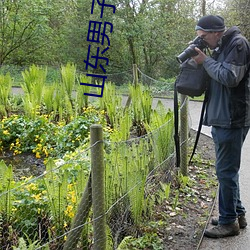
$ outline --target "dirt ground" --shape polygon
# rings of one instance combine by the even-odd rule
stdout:
[[[173,209],[173,204],[165,204],[165,206],[161,207],[167,215],[168,226],[160,232],[163,236],[164,250],[192,250],[199,249],[205,228],[211,212],[214,206],[217,189],[217,182],[214,165],[215,156],[214,151],[214,145],[212,139],[205,135],[201,134],[197,148],[197,153],[194,158],[194,162],[190,165],[188,175],[191,181],[191,182],[187,184],[185,188],[179,188],[179,200],[176,209]],[[191,131],[191,139],[190,147],[192,147],[195,136],[195,132]],[[174,200],[176,196],[174,193],[172,199]]]

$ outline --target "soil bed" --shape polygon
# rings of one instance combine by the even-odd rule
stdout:
[[[13,155],[13,153],[5,153],[5,155],[4,156],[0,156],[0,160],[4,160],[7,166],[8,165],[12,165],[14,174],[15,180],[19,180],[20,178],[21,177],[38,176],[44,173],[45,169],[45,166],[43,162],[44,159],[37,159],[34,154],[30,153],[24,153],[17,155]]]
[[[162,249],[173,250],[194,250],[199,248],[205,227],[210,214],[213,207],[217,191],[217,179],[215,174],[214,161],[215,163],[214,145],[212,139],[205,135],[201,134],[193,164],[189,168],[188,175],[191,181],[183,188],[176,183],[176,190],[179,190],[179,197],[176,209],[173,209],[173,204],[165,203],[164,205],[157,208],[159,213],[166,215],[167,227],[163,228],[159,228],[159,234],[163,236],[164,248]],[[169,200],[176,200],[176,194],[175,192]],[[195,138],[195,132],[191,130],[191,138]],[[190,144],[191,149],[193,146],[193,139]],[[171,185],[171,190],[174,189]]]

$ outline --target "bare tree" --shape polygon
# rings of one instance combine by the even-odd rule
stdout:
[[[43,24],[41,18],[45,13],[43,13],[43,8],[39,7],[37,1],[31,2],[24,0],[9,0],[7,1],[0,1],[0,65],[2,65],[9,56],[25,44],[32,39],[39,36],[39,28],[41,28]]]

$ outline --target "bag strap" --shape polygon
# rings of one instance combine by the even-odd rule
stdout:
[[[179,121],[178,104],[178,95],[176,85],[177,79],[174,84],[174,122],[175,132],[174,137],[176,153],[176,167],[180,168],[180,147],[179,132],[179,128],[178,130],[179,125]]]
[[[191,164],[193,156],[194,156],[198,143],[202,127],[203,119],[205,111],[207,100],[207,91],[206,89],[205,94],[204,101],[203,101],[200,117],[198,129],[196,135],[196,137],[192,153],[190,157],[189,164]]]

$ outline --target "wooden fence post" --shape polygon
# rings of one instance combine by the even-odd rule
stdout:
[[[133,75],[134,85],[138,85],[138,74],[137,65],[135,64],[133,64]]]
[[[89,178],[81,199],[80,203],[79,203],[77,212],[72,224],[70,232],[67,237],[67,239],[64,245],[63,250],[66,250],[77,249],[77,244],[81,236],[81,234],[83,230],[83,226],[86,221],[88,217],[91,206],[91,176],[89,176]]]
[[[94,239],[93,250],[106,250],[106,227],[105,204],[105,194],[104,171],[104,156],[103,137],[103,133],[102,126],[96,124],[91,126],[90,130],[91,142],[91,157],[92,193],[93,217],[93,229]]]

